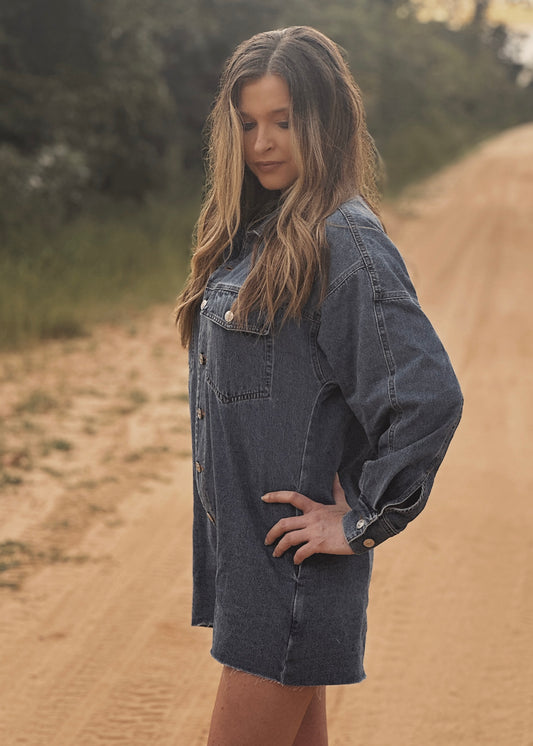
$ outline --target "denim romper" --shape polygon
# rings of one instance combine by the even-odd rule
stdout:
[[[192,427],[194,483],[193,570],[193,625],[213,626],[212,656],[225,665],[288,685],[329,685],[353,683],[362,680],[367,606],[373,547],[402,530],[424,508],[436,473],[461,416],[462,395],[447,354],[420,306],[402,258],[362,199],[357,198],[346,203],[327,219],[326,235],[331,255],[327,296],[319,307],[316,287],[300,319],[267,328],[258,313],[252,313],[245,329],[236,322],[230,309],[249,272],[252,246],[261,240],[261,227],[246,234],[208,281],[191,341],[189,389]],[[262,503],[261,496],[268,491],[294,490],[323,503],[333,503],[332,484],[337,471],[351,509],[343,518],[345,535],[355,553],[348,556],[317,554],[294,566],[294,548],[277,559],[263,542],[268,531],[279,519],[298,513],[291,505]]]

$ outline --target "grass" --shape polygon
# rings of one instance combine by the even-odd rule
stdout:
[[[82,215],[50,231],[30,222],[13,229],[2,240],[0,259],[0,349],[20,348],[40,339],[80,337],[87,334],[93,323],[106,320],[121,321],[131,319],[135,312],[157,302],[168,302],[170,308],[186,276],[193,223],[198,211],[198,198],[178,199],[175,203],[153,201],[143,206],[115,206],[91,215]]]
[[[159,401],[163,403],[164,402],[170,402],[174,401],[187,402],[189,401],[189,396],[187,392],[178,392],[176,393],[171,393],[163,394],[159,397]]]
[[[35,389],[16,405],[15,410],[18,414],[45,414],[59,407],[59,401],[42,389]]]
[[[4,470],[0,470],[0,489],[4,486],[14,486],[19,485],[23,483],[22,477],[13,474]]]
[[[45,551],[40,551],[23,542],[8,540],[0,543],[0,588],[7,588],[13,590],[20,589],[23,578],[28,569],[33,566],[62,563],[73,563],[80,564],[86,562],[91,558],[87,555],[67,555],[60,548],[53,546]]]
[[[105,410],[108,415],[119,416],[124,416],[130,414],[150,400],[149,394],[140,389],[133,389],[128,391],[124,391],[122,395],[124,403],[110,406]]]
[[[46,456],[52,451],[59,451],[68,452],[73,449],[73,444],[69,441],[65,439],[61,438],[52,438],[54,439],[46,440],[42,445],[42,454]]]
[[[33,557],[33,553],[27,545],[21,542],[15,541],[5,541],[0,544],[0,573],[5,572],[11,569],[18,567],[29,558]]]
[[[150,397],[143,391],[139,389],[134,389],[129,392],[128,393],[127,397],[132,404],[136,407],[148,402]]]
[[[146,456],[152,455],[156,455],[170,452],[170,448],[165,445],[160,446],[147,446],[139,451],[132,451],[124,456],[124,463],[132,463],[137,462],[141,460]]]

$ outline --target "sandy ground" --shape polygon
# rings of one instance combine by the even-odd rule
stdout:
[[[186,355],[178,348],[169,308],[157,308],[123,326],[100,326],[86,339],[42,345],[27,352],[0,356],[0,743],[51,746],[129,745],[198,746],[204,745],[219,669],[209,656],[210,630],[190,628],[190,458],[186,387]],[[360,685],[329,689],[330,745],[335,746],[533,745],[533,628],[531,467],[532,349],[530,312],[533,224],[533,126],[504,133],[412,193],[386,215],[389,231],[407,257],[422,303],[446,344],[463,386],[466,402],[464,419],[439,475],[427,510],[404,533],[376,549],[366,664],[368,679]]]

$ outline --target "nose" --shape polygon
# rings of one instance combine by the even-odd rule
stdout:
[[[258,126],[256,131],[257,133],[256,138],[254,144],[254,148],[255,152],[259,154],[267,151],[271,149],[273,144],[271,135],[270,130],[267,126]]]

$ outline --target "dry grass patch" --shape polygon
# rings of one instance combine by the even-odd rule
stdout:
[[[46,414],[59,408],[60,404],[57,398],[51,395],[46,391],[42,389],[35,389],[23,398],[15,407],[16,414]]]

